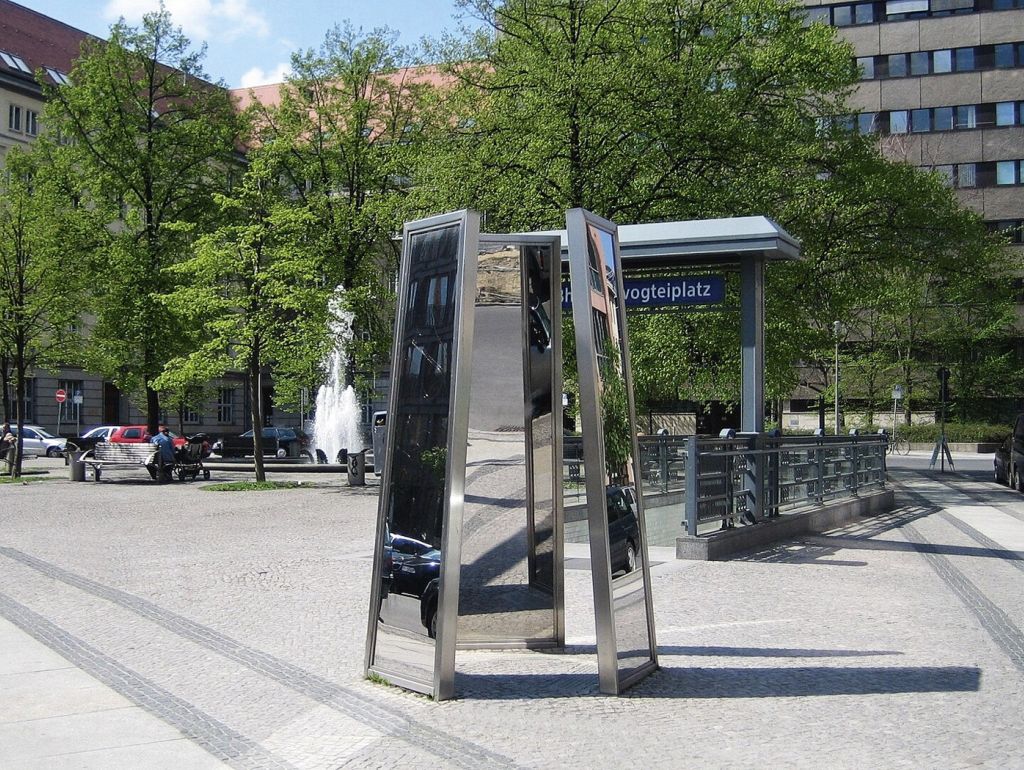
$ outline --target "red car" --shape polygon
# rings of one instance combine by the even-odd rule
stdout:
[[[152,437],[148,430],[146,425],[131,425],[118,427],[107,440],[112,443],[149,443]],[[173,445],[176,448],[183,446],[188,442],[186,438],[169,431]]]

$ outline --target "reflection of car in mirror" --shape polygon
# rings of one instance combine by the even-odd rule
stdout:
[[[418,540],[400,535],[391,535],[390,552],[392,565],[390,590],[395,593],[404,594],[420,598],[429,582],[440,575],[441,552],[433,546]]]
[[[611,485],[606,488],[606,495],[608,514],[609,540],[612,573],[620,572],[631,573],[638,567],[638,548],[640,541],[638,520],[636,514],[636,500],[633,487]]]
[[[424,589],[420,602],[420,606],[421,622],[426,629],[430,638],[436,638],[436,630],[438,599],[439,578],[435,578],[428,582]]]

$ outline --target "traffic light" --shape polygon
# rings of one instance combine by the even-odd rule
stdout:
[[[950,371],[944,367],[940,367],[937,371],[937,376],[939,383],[939,400],[944,403],[950,400],[949,389],[949,379]]]

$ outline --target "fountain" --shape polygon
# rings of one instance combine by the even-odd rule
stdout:
[[[330,329],[336,345],[325,363],[326,379],[317,391],[313,432],[313,440],[319,458],[327,462],[338,462],[341,449],[356,452],[365,448],[360,422],[361,408],[352,386],[345,386],[346,345],[352,336],[351,324],[353,315],[340,309],[342,293],[340,288],[330,302],[331,316]]]

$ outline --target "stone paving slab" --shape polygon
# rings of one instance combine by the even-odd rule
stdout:
[[[193,749],[235,768],[431,767],[766,767],[1024,767],[1024,673],[1017,653],[1024,621],[1015,544],[1024,529],[1024,495],[954,475],[942,479],[898,472],[897,510],[831,532],[778,544],[726,562],[680,562],[652,553],[652,577],[661,670],[618,699],[598,693],[589,571],[566,570],[567,649],[564,653],[459,651],[455,699],[443,704],[361,679],[377,488],[349,489],[333,482],[285,492],[234,494],[202,492],[202,483],[161,486],[126,481],[79,484],[56,481],[6,488],[0,516],[0,613],[122,696],[189,739]],[[159,766],[159,743],[146,743],[158,753],[134,766]],[[0,621],[0,662],[11,644]],[[569,553],[578,568],[587,566],[584,548]]]

